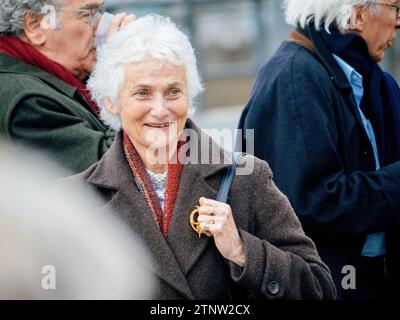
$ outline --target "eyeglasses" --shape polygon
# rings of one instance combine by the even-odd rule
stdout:
[[[58,10],[58,11],[65,12],[70,12],[75,13],[78,15],[78,19],[81,20],[92,27],[95,23],[95,22],[99,20],[100,16],[105,12],[105,6],[100,6],[102,7],[96,7],[84,9],[74,8],[63,8]]]
[[[394,4],[382,3],[378,3],[378,4],[393,8],[396,8],[396,15],[397,19],[400,19],[400,4]]]

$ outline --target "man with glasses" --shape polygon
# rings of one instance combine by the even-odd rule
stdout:
[[[0,135],[13,141],[37,148],[45,152],[62,165],[73,172],[80,172],[99,160],[112,143],[114,138],[114,131],[101,123],[98,107],[92,100],[85,86],[85,81],[92,69],[96,58],[96,51],[94,44],[98,23],[104,10],[104,0],[0,0]],[[109,34],[131,22],[134,18],[125,14],[118,14],[110,25]]]
[[[340,299],[377,299],[398,296],[400,262],[400,140],[399,87],[393,78],[381,70],[378,64],[384,58],[385,52],[393,45],[400,22],[398,1],[356,0],[284,0],[285,20],[296,29],[281,46],[270,61],[260,70],[250,99],[243,113],[240,123],[240,129],[255,129],[255,155],[271,164],[277,186],[288,196],[306,231],[313,239],[323,260],[330,267]]]

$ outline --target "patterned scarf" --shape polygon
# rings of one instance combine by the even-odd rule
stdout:
[[[184,145],[183,141],[178,143],[178,150],[174,157],[175,160],[168,164],[166,188],[164,199],[165,197],[164,213],[162,209],[151,181],[145,169],[144,164],[127,134],[123,131],[123,144],[126,158],[141,192],[144,197],[148,207],[155,222],[158,226],[164,238],[167,239],[169,227],[173,211],[178,194],[181,175],[184,167],[177,159],[178,159],[177,155],[185,149],[180,147]]]
[[[99,108],[96,103],[92,100],[88,90],[83,83],[64,67],[51,60],[30,45],[13,36],[4,36],[0,38],[0,52],[16,59],[44,70],[72,86],[76,88],[89,104],[91,108],[98,117],[100,113]]]

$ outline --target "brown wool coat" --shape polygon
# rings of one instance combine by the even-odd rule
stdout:
[[[155,273],[158,285],[153,299],[228,299],[227,282],[234,298],[250,297],[256,299],[331,299],[335,297],[335,290],[329,270],[325,264],[321,262],[313,242],[305,235],[297,218],[288,200],[277,188],[273,182],[271,172],[266,162],[246,155],[245,161],[255,160],[253,173],[249,176],[235,176],[231,190],[229,203],[246,250],[246,265],[242,271],[232,263],[218,259],[212,239],[203,235],[201,239],[190,227],[189,216],[201,197],[215,199],[223,176],[230,164],[210,164],[206,165],[186,164],[181,178],[179,193],[172,217],[167,242],[162,236],[152,217],[144,199],[135,185],[131,171],[124,155],[120,133],[111,148],[98,163],[79,175],[61,181],[62,187],[69,187],[78,182],[88,184],[100,194],[105,204],[104,209],[114,211],[124,221],[143,239],[154,259],[155,265],[149,267]],[[229,154],[212,141],[212,153],[231,158]],[[203,139],[212,140],[198,129],[189,119],[186,127],[196,131]]]

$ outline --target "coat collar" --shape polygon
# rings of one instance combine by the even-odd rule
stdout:
[[[314,56],[322,65],[328,73],[331,80],[336,87],[346,96],[350,99],[350,107],[357,122],[361,129],[361,133],[368,143],[369,139],[365,130],[362,118],[361,118],[351,85],[345,73],[332,54],[316,30],[312,27],[310,27],[308,32],[303,29],[297,29],[289,36],[289,40],[301,45],[311,51]]]
[[[5,54],[0,53],[0,73],[9,73],[27,75],[39,78],[51,87],[61,92],[71,98],[74,98],[77,92],[77,89],[49,73],[41,69],[9,56]]]
[[[192,230],[189,221],[190,214],[198,204],[200,197],[216,198],[218,191],[208,182],[231,165],[231,155],[220,147],[208,136],[201,131],[192,121],[188,120],[185,128],[190,130],[200,138],[192,137],[188,143],[189,149],[198,148],[205,141],[209,143],[209,154],[206,158],[211,161],[213,155],[219,154],[223,163],[209,164],[186,164],[182,173],[179,192],[172,216],[167,240],[165,241],[154,221],[144,199],[135,185],[133,175],[124,155],[121,132],[117,134],[116,139],[112,147],[103,157],[92,174],[86,180],[91,184],[101,188],[115,190],[116,194],[107,206],[117,211],[122,217],[142,238],[152,253],[156,263],[149,267],[162,279],[188,299],[193,299],[194,297],[186,277],[208,246],[213,245],[212,240],[203,235],[199,240],[198,235]],[[198,152],[200,158],[203,152]]]
[[[5,54],[0,53],[0,73],[14,74],[18,74],[25,75],[38,78],[42,81],[47,85],[55,90],[72,99],[76,100],[90,112],[94,115],[96,115],[92,109],[90,105],[86,100],[79,92],[77,88],[67,83],[53,75],[39,68],[16,59]]]
[[[351,86],[348,81],[346,76],[336,61],[316,30],[311,26],[307,31],[299,28],[292,32],[289,38],[301,39],[303,41],[308,45],[304,46],[310,50],[310,46],[313,49],[312,52],[328,72],[333,83],[341,90],[351,90]],[[302,44],[298,41],[294,41],[300,44]]]

